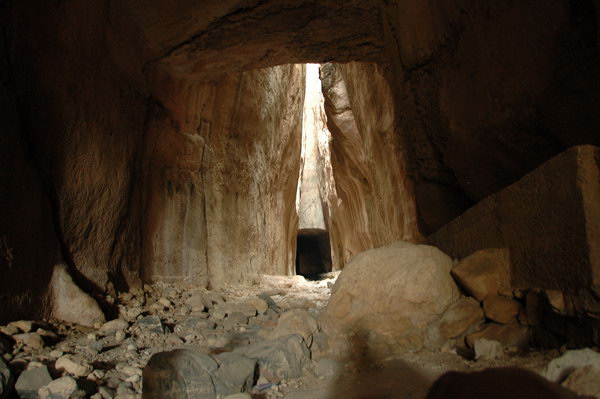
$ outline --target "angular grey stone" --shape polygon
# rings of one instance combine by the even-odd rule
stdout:
[[[242,392],[249,391],[254,384],[254,377],[257,364],[256,360],[231,352],[225,352],[215,356],[215,360],[219,363],[219,368],[215,373],[215,386],[217,395],[224,396]]]
[[[149,315],[137,321],[137,325],[142,329],[146,331],[155,333],[160,334],[165,334],[165,329],[159,316],[155,315]]]
[[[298,334],[291,335],[235,349],[234,352],[258,360],[261,377],[266,377],[269,381],[274,382],[284,378],[296,378],[302,376],[303,368],[309,364],[310,360],[310,352],[302,336]]]
[[[151,357],[143,371],[143,399],[177,399],[181,398],[212,399],[216,398],[213,375],[218,368],[217,362],[208,355],[196,350],[186,349],[178,349],[168,352],[157,353]]]
[[[14,383],[14,377],[12,372],[9,366],[1,356],[0,359],[0,399],[8,398],[13,389]]]
[[[52,380],[47,367],[43,366],[23,371],[17,380],[15,388],[20,398],[25,399],[39,399],[38,390],[42,387],[49,384]]]

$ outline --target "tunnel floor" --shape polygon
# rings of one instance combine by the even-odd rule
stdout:
[[[216,290],[208,290],[190,285],[159,283],[121,294],[113,300],[119,308],[119,327],[109,328],[111,321],[99,328],[87,328],[54,320],[33,322],[32,334],[43,335],[43,344],[35,348],[16,345],[4,357],[17,374],[34,367],[47,367],[53,374],[59,367],[59,360],[66,356],[70,361],[68,375],[83,369],[87,381],[85,397],[90,397],[94,391],[103,391],[102,395],[93,398],[115,397],[142,398],[143,378],[149,373],[147,364],[154,354],[179,348],[194,349],[215,358],[224,353],[230,355],[251,346],[261,345],[267,353],[276,352],[280,341],[291,335],[276,338],[282,314],[299,312],[317,320],[327,303],[338,272],[333,272],[323,281],[310,281],[300,276],[264,276],[253,285],[238,285]],[[299,357],[306,356],[306,367],[297,369],[298,375],[271,380],[263,379],[254,380],[247,398],[284,399],[289,398],[338,399],[385,398],[424,398],[433,381],[448,370],[464,371],[495,366],[518,366],[533,370],[542,370],[555,352],[532,352],[492,360],[480,359],[475,363],[449,352],[422,350],[375,361],[364,348],[352,348],[346,361],[334,361],[328,348],[334,343],[328,343],[320,331],[313,331],[311,339],[303,342],[309,354],[296,353]],[[21,328],[29,322],[16,322]]]

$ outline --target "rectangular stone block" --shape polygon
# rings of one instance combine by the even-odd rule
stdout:
[[[513,287],[551,289],[560,290],[574,298],[579,305],[587,310],[600,311],[600,147],[586,145],[571,148],[545,163],[510,186],[488,197],[428,237],[428,243],[437,246],[452,257],[460,259],[480,249],[489,248],[509,248],[512,266],[511,275]]]

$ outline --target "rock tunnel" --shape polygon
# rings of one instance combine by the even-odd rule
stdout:
[[[210,290],[234,284],[253,284],[264,275],[310,275],[343,270],[356,255],[400,241],[434,245],[456,260],[489,248],[509,248],[513,286],[565,292],[573,317],[597,317],[600,301],[600,192],[596,178],[600,162],[600,7],[598,0],[463,1],[255,0],[197,1],[121,0],[33,2],[7,0],[0,7],[0,273],[0,321],[50,318],[55,308],[54,270],[65,267],[80,288],[97,298],[158,282],[190,282]],[[310,75],[320,85],[308,88]],[[558,181],[560,189],[546,187]]]

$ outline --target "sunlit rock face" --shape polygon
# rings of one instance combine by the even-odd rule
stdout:
[[[403,157],[403,149],[395,118],[393,101],[389,87],[380,67],[375,64],[363,63],[351,63],[346,65],[325,64],[321,71],[328,127],[331,133],[330,150],[335,191],[329,200],[330,224],[333,256],[336,266],[341,267],[356,254],[368,249],[380,247],[398,240],[411,241],[418,238],[413,200],[410,183],[406,178]]]
[[[218,286],[226,282],[249,281],[261,274],[289,274],[292,270],[295,252],[297,220],[295,202],[300,163],[301,128],[305,73],[303,65],[287,65],[242,73],[228,74],[216,80],[191,84],[184,82],[165,88],[161,103],[165,108],[157,108],[149,119],[144,167],[144,195],[146,199],[143,252],[143,275],[145,280],[194,280],[204,285]]]

